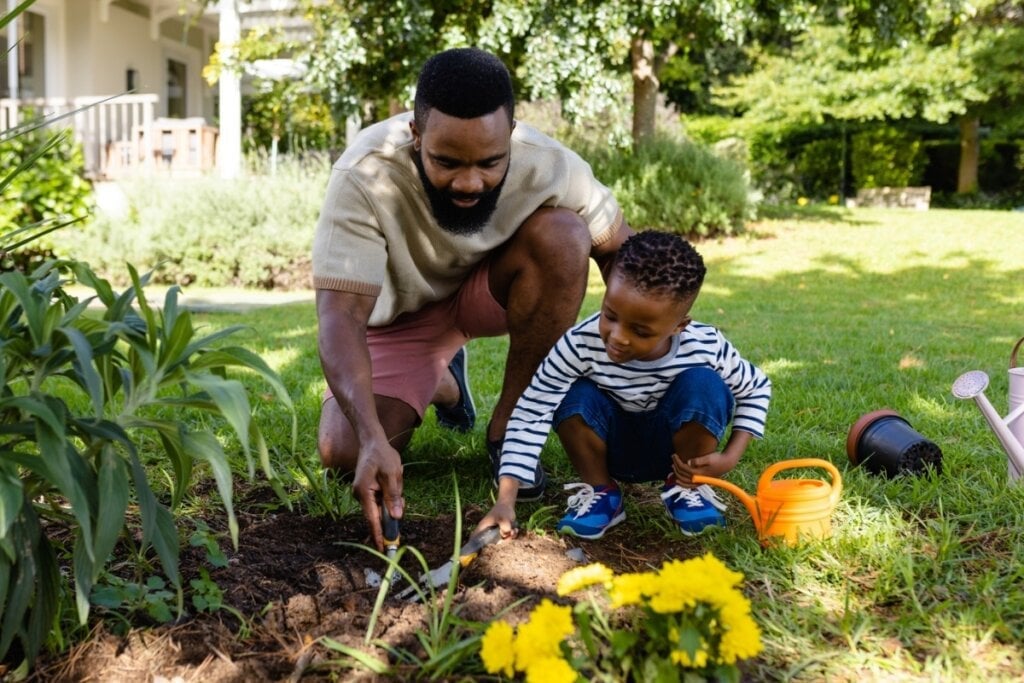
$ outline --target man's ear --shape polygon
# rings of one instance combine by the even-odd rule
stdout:
[[[414,148],[417,152],[420,151],[421,143],[421,135],[416,125],[415,120],[410,120],[409,123],[410,130],[412,135]]]

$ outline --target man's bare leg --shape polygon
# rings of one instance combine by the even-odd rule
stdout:
[[[325,468],[335,468],[344,473],[354,472],[357,463],[358,445],[354,430],[348,419],[342,412],[336,400],[332,397],[323,403],[320,420],[318,441],[321,463]],[[376,409],[382,425],[391,445],[398,451],[402,451],[408,444],[419,419],[415,409],[398,399],[375,395]]]
[[[524,223],[490,265],[489,286],[496,300],[506,309],[510,342],[502,389],[488,425],[487,438],[491,442],[503,439],[507,423],[516,402],[527,386],[540,363],[554,344],[576,321],[587,285],[591,239],[587,226],[577,214],[565,209],[539,209]]]

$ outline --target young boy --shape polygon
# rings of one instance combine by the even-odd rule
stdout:
[[[715,327],[691,320],[689,313],[707,273],[702,258],[687,241],[673,234],[649,231],[631,236],[620,249],[608,278],[601,310],[569,330],[551,350],[518,402],[510,420],[502,448],[497,501],[476,529],[499,525],[504,536],[514,535],[515,503],[519,485],[529,485],[552,423],[581,482],[564,486],[571,491],[567,512],[557,525],[559,532],[594,540],[625,519],[619,482],[665,481],[660,497],[684,534],[691,535],[726,522],[720,511],[725,508],[708,486],[694,487],[692,475],[719,476],[735,467],[752,438],[762,437],[772,386],[763,372],[742,357]],[[717,448],[730,421],[733,429],[721,452]]]

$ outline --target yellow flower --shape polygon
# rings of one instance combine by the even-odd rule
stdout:
[[[670,654],[672,661],[682,667],[696,669],[702,669],[706,667],[708,662],[708,654],[706,650],[702,649],[698,649],[692,659],[685,650],[672,650]]]
[[[673,662],[685,668],[695,668],[699,669],[707,666],[708,660],[707,643],[702,637],[700,643],[692,658],[687,651],[682,649],[673,649],[670,653],[670,657]],[[680,634],[678,628],[672,626],[669,630],[668,636],[671,643],[678,643]]]
[[[507,621],[494,621],[487,629],[482,639],[481,646],[481,658],[488,673],[500,673],[507,677],[511,677],[514,672],[514,653],[513,649],[514,635],[512,626]]]
[[[555,657],[560,656],[560,643],[575,630],[569,607],[556,605],[546,598],[532,611],[528,622],[520,626],[514,644],[516,668],[524,671],[536,658]]]
[[[725,630],[719,645],[719,661],[728,664],[733,664],[739,659],[743,659],[755,656],[762,651],[761,633],[759,628],[749,613],[749,603],[744,599],[742,605],[738,602],[732,605],[728,605],[721,610],[720,615]]]
[[[802,207],[807,205],[809,203],[809,199],[805,197],[799,197],[797,200],[797,204]]]
[[[526,683],[572,683],[577,680],[577,673],[566,660],[560,657],[546,657],[533,660],[527,668],[525,679]]]
[[[606,584],[611,581],[613,574],[612,570],[600,563],[594,563],[589,565],[572,569],[562,575],[557,585],[557,595],[564,596],[596,584]]]
[[[624,606],[639,604],[645,596],[648,596],[655,592],[658,579],[658,575],[652,572],[624,574],[613,578],[609,589],[610,607],[614,609]]]
[[[839,196],[835,194],[829,196],[828,201],[829,205],[837,205],[839,202]]]

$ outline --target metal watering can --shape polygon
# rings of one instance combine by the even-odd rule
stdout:
[[[1005,418],[1001,418],[983,392],[989,383],[989,376],[981,370],[965,372],[952,384],[952,394],[959,399],[973,398],[992,428],[1008,457],[1008,472],[1011,482],[1017,482],[1024,474],[1024,368],[1017,367],[1017,355],[1024,342],[1023,336],[1014,346],[1010,356],[1009,371],[1009,412]]]
[[[741,500],[750,513],[762,544],[766,546],[780,539],[790,546],[796,545],[803,538],[828,538],[831,534],[831,514],[838,502],[842,487],[841,477],[836,467],[823,459],[805,458],[777,462],[766,469],[759,478],[756,497],[752,497],[735,485],[723,480],[697,475],[692,478],[696,484],[707,484],[725,489]],[[773,480],[776,474],[784,470],[811,467],[823,468],[831,474],[831,483],[816,479],[787,479]]]

